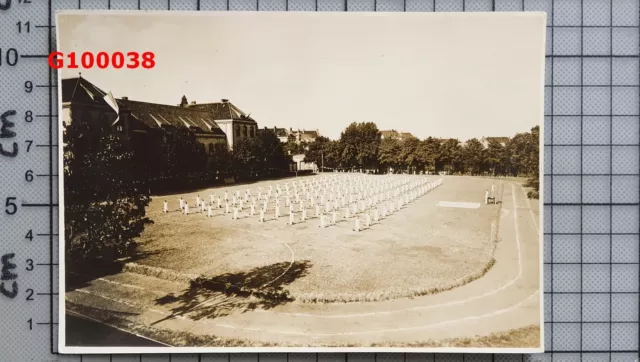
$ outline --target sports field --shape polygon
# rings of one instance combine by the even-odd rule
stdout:
[[[537,202],[528,201],[521,183],[483,178],[447,176],[441,184],[368,228],[355,232],[352,218],[324,228],[310,210],[307,220],[288,225],[288,209],[276,220],[273,212],[266,212],[264,224],[245,207],[237,220],[217,209],[211,218],[193,209],[188,216],[178,211],[162,212],[164,199],[172,210],[177,209],[180,196],[192,203],[198,195],[208,200],[209,196],[275,185],[275,181],[197,191],[193,193],[155,197],[148,207],[148,214],[153,220],[140,238],[141,258],[127,265],[121,273],[100,277],[66,293],[67,310],[172,346],[268,345],[289,346],[462,345],[470,347],[495,343],[504,346],[537,346],[540,320],[539,291],[539,246]],[[484,190],[496,184],[498,204],[484,204]],[[436,181],[436,176],[414,176]],[[311,181],[319,176],[297,178]]]
[[[246,190],[247,186],[204,190],[196,193],[154,198],[148,209],[154,224],[148,226],[140,240],[142,253],[150,255],[137,263],[173,270],[177,272],[236,282],[235,276],[248,279],[240,282],[254,287],[268,282],[269,276],[276,277],[293,261],[293,268],[287,273],[286,288],[297,301],[332,301],[373,300],[427,293],[449,288],[480,275],[492,258],[491,226],[497,215],[498,204],[484,205],[484,188],[490,188],[493,181],[465,178],[450,178],[442,185],[370,228],[359,232],[354,232],[352,219],[339,221],[335,226],[320,228],[320,221],[311,211],[309,220],[292,225],[287,224],[288,216],[284,215],[276,220],[273,212],[265,214],[266,222],[259,224],[257,215],[251,216],[247,207],[236,221],[220,207],[210,219],[205,213],[196,213],[186,216],[178,211],[161,213],[164,199],[177,207],[180,196],[192,203],[198,195],[207,199],[209,195]],[[437,206],[438,201],[483,203],[482,208],[470,209]],[[248,186],[254,190],[260,187],[266,188],[276,182],[262,182]]]

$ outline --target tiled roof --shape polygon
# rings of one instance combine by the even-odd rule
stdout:
[[[302,132],[302,136],[305,137],[312,138],[316,138],[319,136],[319,132],[317,131],[309,131],[303,130]]]
[[[130,109],[132,115],[137,119],[148,127],[153,128],[162,128],[163,126],[186,127],[192,129],[198,133],[209,133],[217,135],[225,135],[224,133],[216,123],[208,112],[195,110],[190,108],[136,101],[125,99],[117,99],[118,105]]]
[[[505,143],[509,141],[511,139],[508,137],[485,137],[485,139],[487,142],[496,141],[500,143]]]
[[[62,80],[62,102],[66,103],[71,101],[85,103],[105,103],[103,97],[107,94],[105,92],[84,78],[80,77],[75,77]]]
[[[258,129],[259,132],[273,132],[278,137],[287,137],[289,134],[288,130],[285,128],[278,128],[276,127],[270,128],[265,127],[261,129]]]
[[[409,132],[401,132],[394,130],[382,130],[384,131],[380,131],[380,132],[382,136],[387,138],[391,137],[396,138],[400,140],[415,137]]]
[[[255,121],[247,114],[231,103],[225,100],[224,102],[211,103],[193,104],[188,107],[191,109],[210,112],[215,120],[236,120],[249,121],[255,123]]]

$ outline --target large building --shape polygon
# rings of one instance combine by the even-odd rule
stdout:
[[[168,105],[130,100],[126,97],[114,99],[117,105],[118,113],[108,101],[107,93],[84,78],[80,77],[62,79],[62,121],[67,124],[75,119],[81,119],[87,122],[101,122],[111,124],[125,142],[131,142],[147,133],[157,130],[169,131],[177,127],[183,127],[193,132],[198,140],[208,152],[212,153],[216,144],[225,144],[232,150],[235,141],[241,138],[252,138],[257,136],[257,123],[237,107],[225,99],[217,103]]]

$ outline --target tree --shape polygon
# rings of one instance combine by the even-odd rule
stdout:
[[[454,173],[459,170],[460,160],[460,148],[460,141],[457,139],[449,139],[442,144],[440,148],[439,161],[442,165],[442,169],[450,173]]]
[[[342,160],[345,167],[352,168],[377,169],[378,165],[378,150],[381,140],[381,135],[375,123],[370,122],[362,123],[352,122],[341,134],[340,141],[342,149]]]
[[[145,208],[150,200],[147,189],[135,169],[132,151],[123,144],[111,127],[107,124],[92,126],[80,117],[64,128],[64,142],[65,222],[66,258],[72,262],[99,259],[111,261],[136,251],[134,238],[140,235],[149,219],[145,215]]]
[[[262,163],[261,168],[267,174],[280,173],[288,170],[288,166],[291,161],[291,156],[287,154],[282,143],[281,143],[274,132],[263,132],[258,135],[259,154],[261,157],[260,163]]]
[[[485,152],[484,162],[490,173],[494,176],[498,174],[503,172],[503,168],[505,148],[498,140],[493,139],[489,141],[488,146]]]
[[[538,198],[539,192],[540,165],[539,162],[539,126],[534,126],[528,135],[526,144],[527,146],[526,151],[529,155],[526,166],[527,171],[529,175],[528,183],[534,190],[533,192],[529,192],[528,196],[531,198]]]
[[[187,99],[185,95],[183,95],[181,101],[180,105],[178,106],[182,107],[186,107],[188,104],[188,103]]]
[[[174,178],[184,177],[186,175],[205,171],[206,167],[206,152],[203,144],[197,141],[195,134],[185,127],[180,126],[171,131],[167,136],[167,140],[168,166],[168,173]]]
[[[260,167],[263,163],[261,160],[261,148],[259,139],[255,138],[239,138],[234,144],[233,151],[232,151],[234,163],[233,167],[236,172],[238,177],[243,178],[252,178],[257,172],[262,171]]]
[[[422,141],[419,147],[419,153],[420,161],[428,171],[429,170],[436,172],[437,168],[436,161],[439,157],[440,143],[436,138],[429,137],[423,141]]]
[[[305,143],[303,142],[298,143],[294,138],[290,138],[284,145],[284,151],[289,155],[294,155],[303,154],[305,150]]]
[[[213,152],[210,154],[209,159],[210,170],[215,174],[223,175],[227,175],[231,169],[233,162],[232,157],[232,153],[230,152],[226,143],[218,143],[213,145]]]
[[[417,170],[422,165],[421,158],[419,154],[420,140],[414,137],[410,137],[400,142],[401,148],[400,156],[399,158],[401,163],[409,173]]]
[[[393,138],[386,138],[381,140],[380,147],[379,145],[378,160],[380,166],[388,172],[392,169],[397,169],[400,164],[400,156],[401,148],[400,143],[397,139]]]
[[[305,151],[305,162],[310,162],[315,163],[318,167],[322,167],[325,149],[327,145],[330,141],[329,138],[322,136],[318,136],[313,142],[309,143]]]
[[[341,169],[345,168],[343,157],[343,144],[339,141],[333,140],[326,143],[324,154],[324,163],[326,168],[335,169]]]
[[[462,150],[462,162],[466,170],[467,170],[473,175],[480,174],[484,161],[484,147],[480,141],[476,138],[472,138],[466,142]]]

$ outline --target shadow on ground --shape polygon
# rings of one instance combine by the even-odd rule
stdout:
[[[234,313],[242,313],[260,308],[269,309],[293,300],[285,286],[300,278],[306,276],[311,265],[310,261],[305,260],[292,263],[284,262],[252,269],[246,272],[224,274],[211,278],[200,278],[191,282],[189,287],[179,295],[169,294],[156,300],[157,305],[171,306],[172,315],[152,323],[157,324],[181,316],[185,316],[191,319],[196,320],[225,316]]]

